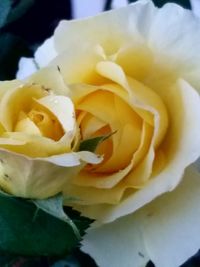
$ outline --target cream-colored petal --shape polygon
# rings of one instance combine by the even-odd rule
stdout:
[[[41,86],[37,85],[32,85],[29,84],[25,85],[21,85],[17,87],[14,87],[9,90],[6,91],[3,96],[0,103],[0,121],[7,131],[12,131],[14,126],[17,121],[18,115],[21,110],[26,111],[30,109],[33,97],[34,98],[40,98],[46,95],[47,95],[47,93]]]
[[[71,51],[77,47],[81,47],[88,44],[93,45],[100,44],[108,54],[112,54],[116,52],[121,46],[123,44],[139,38],[140,39],[147,34],[150,25],[154,15],[155,9],[151,1],[140,1],[129,6],[109,12],[104,13],[97,16],[81,20],[63,21],[60,23],[55,32],[55,42],[56,50],[60,53],[66,50]]]
[[[155,55],[155,62],[167,65],[170,68],[175,72],[177,72],[180,77],[186,78],[189,73],[199,68],[200,54],[199,56],[200,44],[199,38],[200,34],[200,21],[191,11],[184,9],[180,6],[175,4],[169,3],[171,4],[167,4],[155,14],[154,18],[150,26],[149,33],[147,41],[150,47],[153,51]],[[199,81],[199,76],[196,72],[195,80]]]
[[[181,180],[184,172],[184,169],[198,158],[200,154],[200,98],[196,91],[188,84],[184,81],[180,81],[179,84],[171,88],[169,96],[169,100],[171,100],[171,108],[170,113],[174,118],[171,124],[170,130],[166,139],[166,147],[168,147],[167,156],[167,161],[165,167],[162,171],[151,179],[145,186],[145,187],[137,191],[130,192],[127,197],[123,199],[119,205],[98,205],[85,207],[80,205],[78,209],[82,211],[84,215],[104,221],[112,221],[121,216],[131,213],[140,208],[162,194],[168,191],[172,191],[178,184]]]
[[[42,134],[40,130],[33,121],[28,118],[29,117],[25,117],[23,118],[17,122],[17,123],[14,130],[16,132],[21,132],[29,134],[37,135],[42,136]]]
[[[38,68],[37,67],[33,58],[30,58],[22,57],[19,62],[18,66],[18,70],[16,76],[16,78],[22,80],[29,76],[30,75],[37,71]]]
[[[43,68],[38,71],[31,76],[26,80],[29,83],[35,83],[45,87],[46,91],[50,93],[54,93],[57,95],[66,95],[69,93],[69,89],[68,88],[64,82],[63,78],[59,71],[57,67],[50,67],[46,68]]]
[[[131,162],[127,167],[119,171],[109,175],[108,174],[92,173],[84,172],[80,172],[73,180],[73,184],[80,186],[87,187],[103,188],[106,189],[112,188],[115,186],[129,173],[133,166],[133,162]],[[101,194],[101,190],[99,193]]]
[[[104,55],[101,53],[99,53],[99,46],[91,46],[89,45],[83,46],[78,45],[73,47],[73,50],[67,50],[57,56],[50,64],[51,65],[59,68],[62,76],[66,84],[83,83],[96,84],[100,84],[105,80],[101,76],[96,73],[95,68],[96,65],[98,61],[104,60]]]
[[[75,175],[79,172],[85,162],[93,163],[99,163],[101,159],[92,153],[85,152],[77,153],[69,153],[51,157],[47,158],[31,158],[8,151],[0,149],[0,156],[1,160],[0,165],[0,187],[7,192],[8,192],[17,196],[29,198],[46,198],[54,195],[62,191],[63,187],[67,185],[67,181],[71,179]]]
[[[64,136],[62,140],[56,141],[52,140],[52,139],[41,136],[34,135],[21,132],[7,132],[3,134],[2,138],[0,138],[0,146],[4,148],[12,151],[18,153],[23,154],[27,156],[34,157],[48,157],[52,155],[62,154],[63,153],[70,152],[71,148],[68,136]]]
[[[103,267],[113,266],[114,267],[145,267],[147,262],[149,261],[149,257],[146,250],[140,225],[140,221],[133,214],[117,220],[117,221],[88,230],[82,242],[82,250],[90,255],[96,262],[98,266]]]
[[[117,205],[122,197],[124,189],[124,187],[120,185],[124,182],[119,183],[115,186],[112,188],[104,188],[102,189],[101,187],[97,188],[88,186],[88,187],[73,185],[73,179],[72,182],[63,189],[63,192],[64,196],[72,196],[74,200],[74,202],[70,201],[69,203],[67,199],[66,200],[64,204],[64,205],[68,206],[72,206],[77,210],[84,214],[90,215],[87,217],[95,218],[99,219],[97,218],[103,214],[98,214],[99,210],[102,211],[99,208],[99,203],[102,203],[102,210],[106,205],[106,208],[108,204],[108,206]],[[115,177],[116,180],[119,177]]]
[[[152,125],[154,125],[154,120],[153,116],[154,114],[157,126],[155,130],[155,146],[158,146],[161,142],[166,132],[168,125],[168,118],[167,111],[161,97],[151,89],[139,82],[130,77],[126,77],[124,70],[120,66],[112,62],[107,61],[103,62],[99,62],[97,65],[97,72],[122,86],[129,94],[129,103],[131,103],[134,110],[146,121]]]
[[[121,66],[125,73],[127,75],[134,78],[135,79],[141,81],[143,81],[148,74],[153,64],[153,55],[152,51],[148,48],[147,44],[142,43],[138,43],[134,41],[120,48],[120,50],[116,53],[115,57],[114,62]]]
[[[107,124],[99,119],[100,118],[95,117],[90,114],[86,112],[81,112],[78,116],[77,121],[78,119],[78,124],[80,125],[81,129],[82,138],[85,139],[89,139],[96,132],[107,125]]]
[[[54,155],[50,157],[46,158],[41,158],[41,160],[42,160],[53,163],[59,166],[65,167],[69,167],[76,166],[81,164],[81,162],[84,162],[92,164],[97,164],[101,162],[103,158],[91,152],[87,151],[80,151],[78,152],[72,152],[59,155]]]
[[[44,67],[48,65],[50,61],[54,59],[57,55],[58,54],[55,48],[54,39],[54,37],[50,37],[37,49],[34,56],[35,58],[35,60],[39,67]]]
[[[141,266],[137,260],[142,258],[147,261],[149,259],[153,261],[156,267],[176,267],[182,264],[199,250],[200,242],[200,236],[197,234],[200,230],[200,209],[199,205],[200,191],[200,175],[193,167],[189,167],[186,171],[182,182],[174,191],[166,194],[156,199],[131,215],[125,216],[113,222],[93,229],[89,229],[82,243],[82,250],[92,256],[100,266],[105,267],[109,265],[122,267],[124,263],[128,266]]]
[[[11,80],[9,81],[0,81],[0,99],[2,98],[4,94],[8,91],[13,90],[13,88],[17,88],[24,85],[25,84],[21,81],[17,80]]]
[[[62,126],[62,127],[66,134],[67,133],[71,133],[72,137],[73,137],[76,125],[75,116],[74,106],[70,98],[65,96],[49,95],[42,98],[35,100],[36,102],[50,110],[58,120]]]
[[[200,197],[200,175],[193,167],[189,167],[186,171],[182,183],[172,192],[166,194],[158,198],[141,210],[142,215],[140,224],[143,234],[145,245],[149,256],[154,263],[156,267],[176,267],[181,265],[189,258],[195,254],[199,250],[200,242],[200,236],[197,234],[200,230],[200,209],[199,205]]]

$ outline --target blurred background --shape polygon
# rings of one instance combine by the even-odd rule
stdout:
[[[31,57],[37,48],[44,40],[52,35],[60,20],[65,19],[72,19],[90,16],[106,10],[123,6],[136,1],[126,0],[55,0],[0,0],[0,80],[14,79],[18,68],[18,62],[21,57]],[[77,248],[72,254],[63,259],[48,259],[44,257],[35,259],[31,259],[19,257],[19,259],[10,267],[50,267],[98,267],[89,256],[84,254]],[[168,2],[173,2],[193,11],[197,17],[200,13],[200,0],[174,0],[169,1],[165,0],[153,0],[156,6],[160,7]],[[200,267],[200,257],[198,253],[181,267]],[[150,261],[146,267],[153,267],[154,265]]]

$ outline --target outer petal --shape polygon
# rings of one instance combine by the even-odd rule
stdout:
[[[149,260],[149,258],[145,246],[143,236],[140,225],[140,219],[134,215],[130,215],[132,216],[127,216],[109,224],[104,225],[96,228],[90,229],[88,231],[82,242],[82,250],[87,253],[91,255],[94,259],[99,267],[106,267],[110,266],[117,267],[144,267]]]
[[[197,0],[190,0],[192,7],[192,9],[194,13],[196,16],[200,16],[200,2]]]
[[[59,71],[57,67],[46,67],[48,68],[43,68],[38,71],[32,75],[33,76],[28,77],[26,81],[29,83],[35,83],[45,87],[46,90],[50,92],[52,91],[57,95],[67,95],[68,93],[68,89],[65,83],[64,82],[63,78]]]
[[[183,181],[177,189],[170,193],[166,194],[154,201],[143,209],[141,211],[142,215],[141,220],[142,230],[145,242],[146,248],[151,259],[155,263],[156,267],[175,267],[179,266],[198,251],[200,242],[200,237],[198,234],[200,230],[200,208],[199,204],[200,198],[200,174],[196,171],[194,167],[189,167],[186,171],[185,176]]]
[[[71,2],[73,3],[72,4],[73,8],[72,7],[73,13],[73,17],[76,18],[81,18],[86,17],[97,14],[103,10],[103,5],[102,0],[97,0],[93,1],[87,0],[84,1],[80,0],[75,0]]]
[[[37,67],[33,58],[30,58],[22,57],[19,62],[19,64],[18,68],[19,68],[16,75],[16,78],[21,80],[25,78],[33,73],[37,71]]]
[[[147,1],[143,0],[133,4],[127,7],[113,11],[103,13],[97,16],[81,20],[63,21],[61,22],[55,32],[55,46],[58,53],[60,53],[66,50],[71,51],[76,47],[83,46],[87,44],[93,45],[100,44],[105,50],[109,54],[116,52],[121,46],[123,44],[131,40],[141,39],[141,36],[144,36],[148,30],[155,11],[156,10],[151,1]]]
[[[57,52],[54,45],[54,38],[52,37],[50,38],[48,38],[37,50],[35,54],[35,59],[39,67],[43,67],[47,65],[53,58],[57,56]]]
[[[55,57],[62,52],[66,51],[66,52],[70,58],[71,52],[73,50],[73,55],[77,54],[74,51],[87,46],[93,47],[98,44],[102,45],[106,52],[112,53],[117,51],[123,43],[129,40],[139,40],[144,38],[149,30],[149,27],[156,11],[156,10],[151,1],[147,0],[141,0],[141,1],[124,8],[109,12],[105,12],[97,16],[79,20],[63,21],[60,23],[55,32],[54,36],[46,40],[35,53],[35,60],[40,67],[46,66]],[[110,33],[115,33],[114,35]]]
[[[193,72],[199,68],[200,55],[198,51],[200,51],[200,21],[191,11],[184,9],[178,5],[170,3],[166,5],[156,13],[154,19],[151,24],[147,41],[150,47],[154,52],[157,62],[165,65],[178,73],[182,78],[187,79],[194,85],[197,80],[198,82],[198,88],[200,89],[199,77],[198,73],[191,78],[189,73]]]
[[[54,195],[62,191],[64,185],[66,185],[68,180],[78,173],[82,167],[84,162],[93,164],[98,163],[102,160],[92,153],[86,152],[68,153],[50,157],[46,158],[31,158],[8,151],[1,149],[0,154],[0,187],[4,190],[8,192],[17,196],[23,197],[34,198],[46,198]]]
[[[119,267],[124,266],[139,267],[141,263],[145,263],[149,257],[153,261],[156,267],[175,267],[179,266],[187,260],[192,255],[196,253],[199,248],[200,238],[198,234],[200,230],[200,175],[193,167],[189,167],[186,171],[185,176],[183,181],[177,189],[155,200],[150,204],[144,207],[140,210],[131,215],[123,217],[112,223],[89,230],[83,241],[83,251],[87,252],[96,260],[100,267],[107,267],[109,261],[109,265]]]

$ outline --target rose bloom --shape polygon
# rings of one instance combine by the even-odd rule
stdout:
[[[200,248],[200,175],[193,165],[189,167],[200,155],[200,100],[198,90],[200,90],[200,21],[191,13],[174,4],[165,5],[162,9],[158,9],[149,1],[140,1],[125,8],[105,13],[98,16],[76,21],[62,21],[56,30],[54,36],[46,41],[35,54],[35,59],[40,67],[48,65],[59,66],[62,77],[69,88],[68,94],[75,105],[77,121],[82,139],[90,138],[114,133],[97,147],[96,153],[103,155],[104,159],[99,165],[89,164],[67,183],[62,193],[75,197],[74,207],[88,217],[97,219],[97,225],[89,230],[82,243],[82,249],[91,255],[101,267],[113,266],[118,267],[142,267],[151,259],[157,267],[177,267],[195,253]],[[23,76],[26,63],[23,58],[18,76]]]
[[[22,82],[17,80],[11,81],[0,82],[0,129],[1,133],[0,140],[0,187],[6,192],[20,197],[37,198],[44,198],[52,196],[62,191],[63,186],[66,182],[69,176],[73,176],[77,171],[77,165],[79,170],[81,163],[85,162],[94,163],[99,162],[95,156],[87,152],[75,152],[79,143],[80,136],[75,117],[75,112],[73,103],[63,92],[67,93],[67,88],[58,70],[52,69],[44,69],[32,76]]]

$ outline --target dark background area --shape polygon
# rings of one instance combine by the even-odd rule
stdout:
[[[0,0],[0,17],[5,17],[5,5],[10,6],[7,16],[3,24],[0,22],[0,80],[13,79],[15,76],[19,60],[21,56],[32,56],[36,48],[47,38],[52,35],[55,28],[61,19],[69,19],[73,18],[73,0],[8,0]],[[112,0],[102,0],[102,9],[107,10],[111,8]],[[187,8],[190,8],[190,4],[189,0],[173,0],[169,2],[176,2]],[[154,3],[159,7],[170,1],[164,0],[154,0]],[[128,2],[136,2],[134,0]]]
[[[73,19],[73,8],[72,1],[68,0],[0,0],[0,80],[13,79],[16,73],[20,57],[25,56],[32,56],[37,47],[47,38],[53,34],[55,28],[61,19]],[[44,257],[35,259],[31,259],[20,257],[17,258],[18,265],[14,264],[8,266],[29,267],[33,266],[38,267],[46,267],[50,266],[55,267],[96,267],[95,262],[87,255],[83,253],[77,248],[72,254],[64,259],[51,259]],[[162,0],[154,0],[155,5],[160,7],[167,2],[175,2],[186,8],[191,8],[189,0],[170,1]],[[200,267],[200,258],[198,253],[181,267]],[[102,9],[107,10],[111,8],[111,0],[105,1],[102,0]],[[148,263],[147,267],[153,267],[153,263]],[[128,2],[136,2],[131,0]]]

